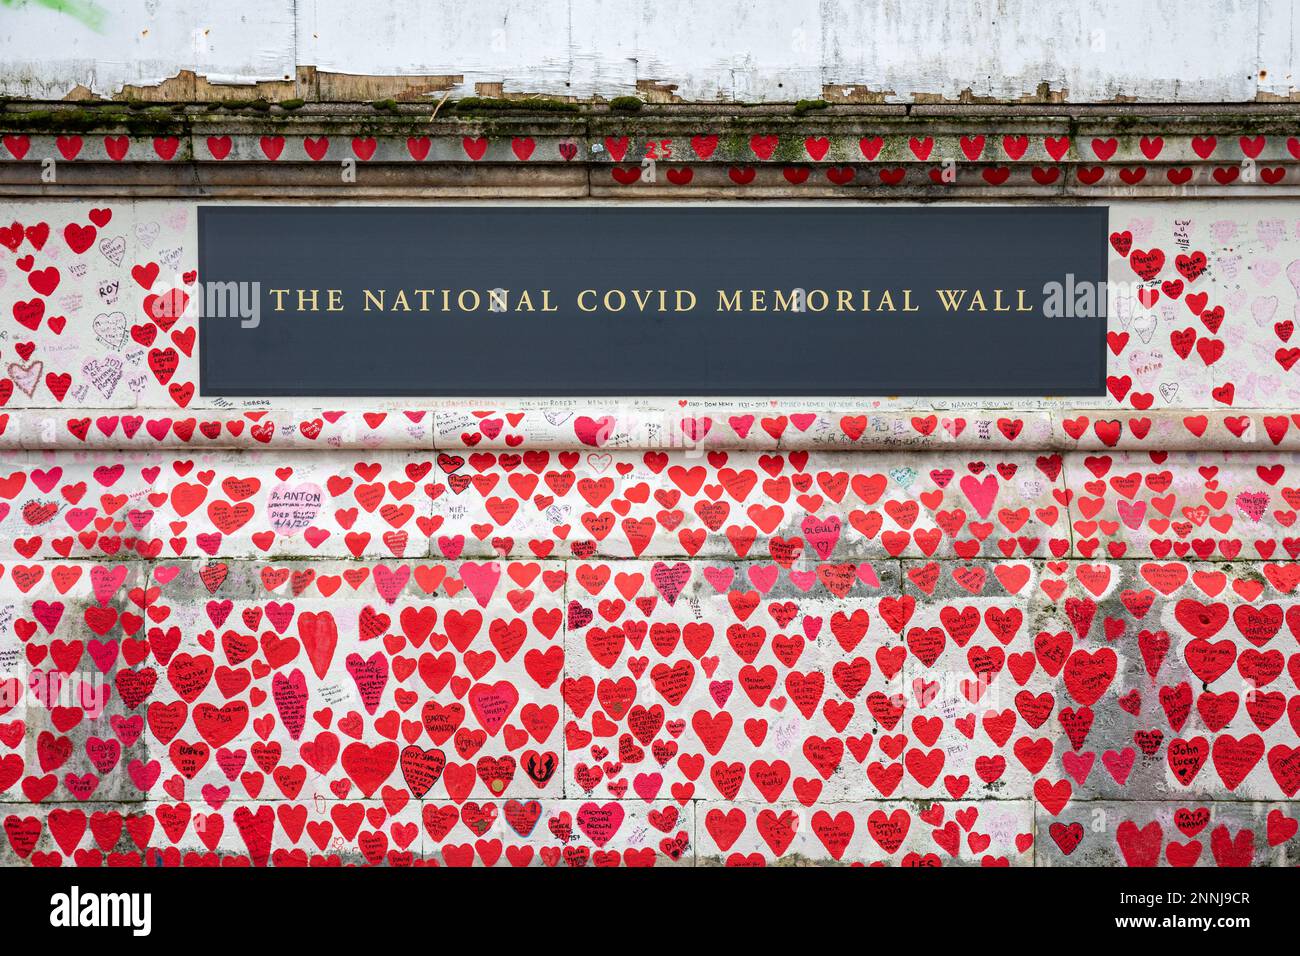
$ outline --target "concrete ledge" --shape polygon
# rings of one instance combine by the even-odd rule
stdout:
[[[214,407],[85,409],[13,408],[0,414],[0,449],[85,451],[197,449],[218,450],[294,450],[406,449],[502,451],[547,450],[662,450],[703,455],[710,451],[780,450],[861,451],[1160,451],[1265,453],[1300,451],[1300,415],[1290,410],[1131,410],[1053,405],[1049,408],[942,406],[864,401],[838,403],[707,400],[602,402],[582,399],[496,402],[473,400],[377,403],[366,407],[312,405],[236,410]]]
[[[299,109],[225,110],[181,104],[138,109],[10,102],[0,115],[0,196],[59,196],[71,185],[83,196],[303,197],[418,198],[515,196],[530,188],[539,197],[586,195],[623,198],[750,198],[969,199],[995,197],[1059,201],[1086,198],[1229,198],[1300,195],[1300,138],[1294,136],[1299,108],[1292,104],[1256,104],[1237,107],[830,107],[799,112],[786,107],[657,106],[626,113],[571,104],[541,112],[522,102],[499,109],[309,104]],[[356,167],[352,178],[340,176],[340,163]]]

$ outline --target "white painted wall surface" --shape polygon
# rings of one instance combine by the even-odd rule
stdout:
[[[677,85],[678,96],[697,101],[785,101],[821,95],[824,83],[865,87],[902,103],[926,93],[955,98],[968,88],[974,95],[1010,99],[1033,94],[1044,81],[1076,103],[1125,97],[1178,102],[1235,102],[1292,92],[1300,25],[1296,0],[914,0],[657,0],[245,0],[0,0],[0,94],[58,99],[79,85],[110,95],[127,83],[149,85],[189,68],[219,83],[286,79],[297,64],[357,74],[462,74],[460,93],[472,93],[476,82],[503,82],[508,91],[607,97],[634,92],[639,79]]]
[[[295,0],[61,0],[74,13],[54,9],[39,0],[3,0],[0,4],[0,95],[60,100],[79,85],[104,96],[120,90],[124,84],[151,85],[176,75],[182,69],[194,70],[214,82],[243,82],[293,78]]]

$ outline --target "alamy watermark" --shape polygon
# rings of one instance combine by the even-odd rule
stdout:
[[[199,283],[199,294],[194,299],[201,318],[239,319],[241,328],[255,329],[260,325],[261,313],[261,283],[257,281],[205,281]]]
[[[152,894],[145,892],[115,893],[83,891],[75,884],[67,891],[51,895],[49,923],[54,928],[130,928],[134,937],[150,936],[152,925]]]

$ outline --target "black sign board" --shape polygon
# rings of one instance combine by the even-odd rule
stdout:
[[[881,207],[846,203],[835,206],[460,205],[411,207],[204,206],[200,208],[201,393],[206,396],[932,396],[1102,395],[1105,375],[1105,280],[1107,213],[1106,207]]]

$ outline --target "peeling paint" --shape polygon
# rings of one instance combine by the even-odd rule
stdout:
[[[259,98],[274,102],[295,98],[313,102],[371,102],[378,99],[392,98],[398,101],[423,101],[433,96],[450,92],[464,82],[461,75],[359,75],[322,72],[310,65],[297,67],[293,80],[219,81],[186,68],[161,81],[144,84],[125,84],[111,96],[111,100],[153,102],[218,102]],[[90,101],[104,99],[86,86],[77,84],[62,98],[66,101]]]
[[[315,66],[299,66],[298,71],[298,96],[305,99],[327,102],[368,101],[390,97],[399,101],[423,101],[436,94],[444,94],[464,83],[464,77],[458,74],[402,75],[383,74],[365,75],[318,71]]]
[[[277,100],[295,96],[297,87],[294,81],[277,80],[218,83],[206,76],[197,74],[192,70],[185,69],[172,76],[155,83],[125,85],[111,97],[117,100],[136,100],[152,102],[209,102],[256,97]]]
[[[677,94],[679,84],[657,80],[641,79],[636,83],[637,93],[643,96],[648,103],[665,104],[684,103],[683,98]]]
[[[822,88],[822,97],[832,103],[851,103],[856,104],[879,105],[898,101],[898,96],[894,90],[875,90],[864,84],[825,84]]]
[[[918,91],[911,94],[910,101],[915,104],[936,105],[995,105],[1009,102],[996,96],[976,94],[971,87],[967,86],[954,97]],[[1023,104],[1048,104],[1069,102],[1069,89],[1053,89],[1049,81],[1042,81],[1032,93],[1024,93],[1014,98],[1011,102]],[[1107,102],[1135,102],[1136,97],[1119,97]]]

